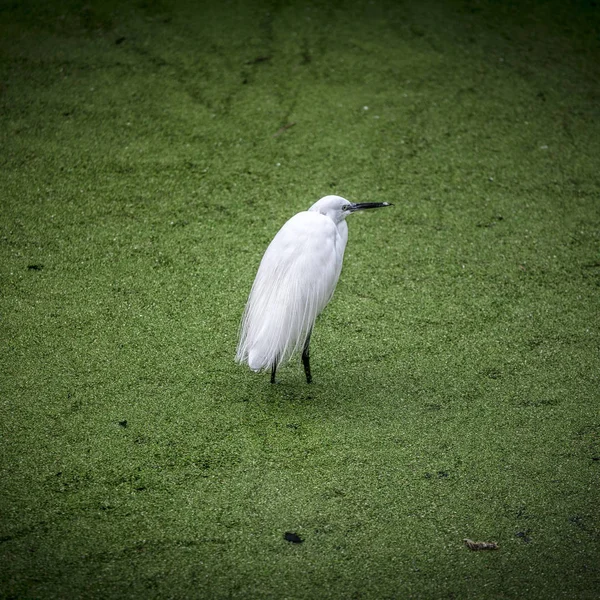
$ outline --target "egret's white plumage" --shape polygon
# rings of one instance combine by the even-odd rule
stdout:
[[[340,275],[348,234],[345,216],[357,210],[387,206],[387,203],[374,203],[354,204],[338,196],[325,196],[307,210],[297,214],[286,222],[276,235],[264,254],[251,290],[242,321],[240,339],[235,360],[241,363],[247,362],[250,368],[256,371],[271,368],[273,382],[276,367],[289,359],[294,352],[303,348],[307,381],[311,381],[308,363],[308,341],[316,319],[332,297]]]

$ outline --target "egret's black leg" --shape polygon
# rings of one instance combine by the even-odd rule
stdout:
[[[310,367],[309,344],[310,346],[311,331],[308,335],[304,345],[302,356],[302,362],[304,367],[306,378],[307,383],[311,384],[312,379]]]
[[[271,381],[270,379],[271,384],[272,384],[276,383],[275,378],[276,371],[277,367],[277,362],[274,362],[272,366],[271,373]]]

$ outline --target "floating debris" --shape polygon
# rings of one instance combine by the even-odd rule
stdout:
[[[262,55],[260,56],[255,57],[257,58],[251,59],[246,61],[246,64],[257,64],[265,62],[271,60],[271,56],[266,55]]]
[[[273,134],[273,137],[276,137],[280,135],[292,127],[296,124],[295,122],[291,122],[282,126],[278,131]]]
[[[467,538],[463,540],[469,549],[474,551],[485,550],[494,550],[498,549],[498,545],[494,542],[482,542],[480,541],[476,542]]]

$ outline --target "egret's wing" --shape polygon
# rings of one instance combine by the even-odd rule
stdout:
[[[241,362],[247,361],[252,370],[259,370],[287,360],[294,352],[302,347],[317,317],[332,296],[339,277],[346,240],[342,237],[333,221],[327,217],[313,212],[302,212],[291,218],[277,234],[265,252],[250,294],[242,322],[240,341],[236,359]]]

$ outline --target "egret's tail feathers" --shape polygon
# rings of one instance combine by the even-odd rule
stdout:
[[[247,361],[249,366],[253,371],[258,372],[268,367],[271,367],[273,363],[268,361],[270,360],[266,356],[256,349],[251,349],[248,353],[247,357]]]
[[[302,349],[318,315],[329,300],[329,292],[317,283],[311,286],[304,280],[289,272],[274,278],[268,273],[263,273],[260,268],[251,291],[242,322],[236,360],[241,363],[247,362],[250,368],[255,371],[272,368],[273,365],[285,363],[296,351]]]

